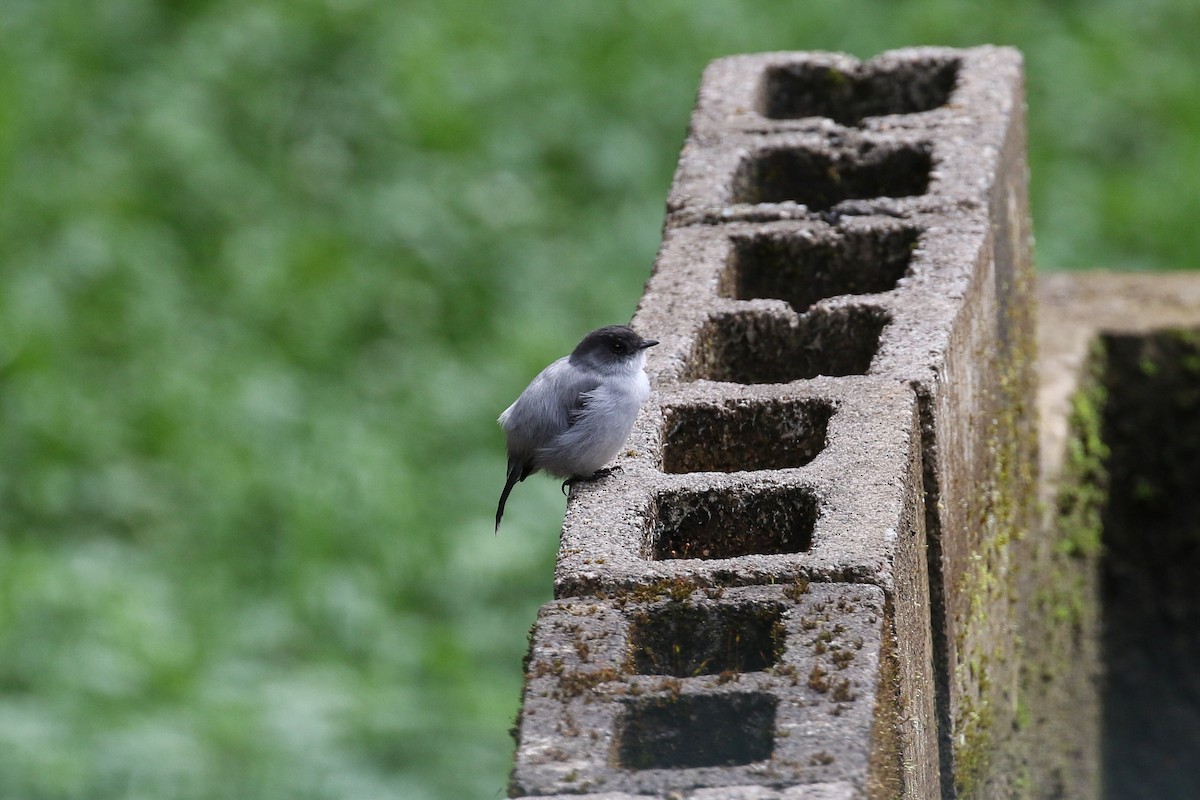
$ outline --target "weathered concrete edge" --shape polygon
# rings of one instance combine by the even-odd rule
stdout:
[[[1018,243],[1017,247],[1009,247],[1014,239],[1021,239],[1013,231],[1020,232],[1023,220],[1018,218],[1016,228],[1007,227],[993,218],[986,249],[988,256],[984,259],[992,270],[984,275],[975,275],[972,280],[973,290],[987,296],[989,290],[979,287],[981,282],[1011,289],[1013,279],[1020,279],[1024,268],[1015,269],[1012,256],[1017,255],[1018,266],[1028,264],[1027,259],[1019,258],[1021,254],[1027,254],[1027,245]],[[956,207],[953,202],[943,203],[937,206],[939,210],[948,209],[959,213],[954,214],[957,223],[963,224],[984,218],[984,207],[994,215],[998,208],[1002,211],[1016,211],[1019,218],[1024,215],[1023,194],[1013,192],[1011,183],[990,185],[987,179],[978,187],[987,193],[986,202],[967,187],[964,202]],[[924,385],[924,398],[935,403],[947,401],[941,393],[938,387],[951,383],[947,374],[935,366],[932,380]],[[1023,142],[1023,130],[1018,138],[1008,136],[1014,126],[1023,126],[1023,103],[1019,120],[1009,120],[1010,125],[1005,130],[1005,143],[1001,151],[1012,156],[1014,146],[1020,150],[1020,144],[1014,145],[1016,141]],[[1024,295],[1017,291],[1013,297],[992,295],[992,301],[1000,304],[1002,312],[1004,306],[1022,308]],[[969,366],[970,360],[979,354],[972,347],[960,348],[954,359],[968,359],[966,368],[958,373],[969,376],[975,375],[975,367]],[[1010,169],[1014,167],[1023,169],[1024,161],[1021,153],[1007,160],[998,151],[997,158],[998,169],[1003,173],[1005,164]],[[975,334],[980,334],[981,323],[965,320],[962,314],[956,316],[957,324],[976,328]],[[930,415],[934,422],[948,418],[935,412]],[[881,215],[887,216],[892,209],[880,208]],[[850,209],[859,213],[868,213],[871,209]],[[998,313],[997,318],[1007,320],[1006,314]],[[986,376],[988,367],[978,367]],[[996,330],[1003,330],[1005,323],[1001,323]],[[772,209],[764,209],[763,213],[769,215]],[[1023,175],[1018,177],[1017,186],[1023,179]],[[948,407],[954,407],[956,403],[950,403]],[[988,313],[997,313],[990,309]],[[1013,203],[1014,196],[1017,202]]]
[[[739,585],[780,583],[798,579],[873,583],[893,593],[897,569],[926,569],[921,563],[922,529],[901,538],[900,528],[912,513],[908,484],[920,481],[911,464],[919,445],[912,390],[892,382],[860,377],[815,378],[791,384],[740,386],[700,381],[662,389],[639,418],[626,452],[617,458],[618,473],[573,490],[565,516],[556,575],[556,594],[560,597],[590,594],[685,579],[701,585]],[[740,400],[783,401],[796,399],[822,400],[837,405],[829,424],[827,444],[812,462],[799,468],[732,472],[662,473],[659,468],[665,438],[663,408]],[[813,546],[795,554],[747,555],[721,559],[647,559],[644,550],[655,521],[652,505],[663,492],[729,490],[748,492],[790,487],[809,490],[818,496],[823,509],[813,533]],[[895,562],[901,549],[913,551],[899,565]]]
[[[1034,721],[1028,775],[1033,786],[1057,786],[1066,800],[1090,800],[1100,795],[1101,717],[1099,686],[1102,670],[1099,639],[1101,546],[1100,514],[1106,490],[1104,485],[1080,485],[1104,477],[1103,452],[1094,450],[1102,435],[1104,354],[1101,340],[1108,334],[1150,335],[1170,329],[1200,329],[1200,275],[1189,273],[1148,274],[1098,272],[1045,274],[1039,278],[1039,381],[1036,400],[1040,418],[1041,526],[1029,551],[1034,579],[1023,590],[1022,636],[1029,645],[1022,684],[1023,714]]]
[[[809,65],[825,67],[847,74],[868,70],[900,70],[916,62],[953,62],[959,65],[954,106],[994,107],[996,98],[992,96],[990,81],[999,73],[1021,69],[1021,53],[1013,48],[985,45],[970,48],[914,47],[888,51],[864,61],[846,53],[817,51],[783,51],[733,55],[714,60],[705,68],[690,124],[688,137],[697,142],[726,137],[729,133],[748,134],[817,130],[829,136],[847,128],[825,117],[767,118],[761,113],[764,72],[770,68]],[[866,130],[893,130],[909,127],[952,126],[965,124],[952,119],[958,108],[940,107],[917,113],[899,113],[865,118],[856,128]]]
[[[1200,326],[1200,277],[1193,273],[1150,273],[1097,271],[1046,274],[1039,277],[1039,369],[1038,406],[1041,412],[1041,498],[1048,507],[1057,493],[1057,483],[1063,467],[1071,398],[1077,390],[1090,347],[1099,336],[1109,333],[1144,334],[1159,330]]]
[[[927,190],[920,194],[844,200],[833,207],[838,213],[903,217],[918,213],[953,213],[986,217],[990,193],[1005,167],[1003,153],[1014,116],[1023,123],[1023,58],[1018,50],[1000,47],[982,47],[958,51],[926,48],[892,51],[877,58],[894,62],[935,53],[961,61],[959,80],[946,107],[928,112],[878,117],[862,129],[808,119],[803,122],[766,120],[752,110],[757,98],[759,76],[771,65],[835,59],[849,66],[859,62],[838,54],[774,53],[733,57],[715,62],[705,74],[691,125],[668,196],[667,227],[724,223],[738,220],[763,221],[813,216],[814,212],[799,202],[745,203],[735,201],[733,178],[741,161],[754,152],[784,147],[835,156],[842,152],[866,153],[881,148],[931,152],[932,167]],[[718,100],[721,90],[732,93]]]
[[[833,783],[807,784],[789,788],[780,789],[758,786],[734,786],[700,789],[684,792],[670,792],[669,800],[860,800],[865,796],[852,784],[839,782]],[[664,797],[659,794],[631,794],[620,792],[608,792],[596,794],[539,796],[539,800],[649,800]]]
[[[870,766],[895,740],[889,731],[909,710],[898,707],[899,693],[878,690],[896,670],[893,635],[883,594],[876,586],[823,583],[804,586],[755,586],[657,596],[643,592],[606,600],[588,597],[557,601],[542,608],[531,642],[529,673],[519,722],[523,744],[513,772],[513,788],[535,794],[606,788],[624,791],[663,792],[690,790],[693,786],[818,784],[843,781],[865,792]],[[615,767],[626,709],[648,703],[663,709],[695,698],[734,698],[749,695],[776,700],[770,758],[743,765],[629,769]],[[787,641],[776,662],[765,670],[675,677],[639,671],[632,659],[632,633],[639,625],[673,632],[672,616],[686,612],[714,619],[735,609],[751,607],[778,614],[779,637]],[[900,752],[893,752],[892,780],[899,779]]]

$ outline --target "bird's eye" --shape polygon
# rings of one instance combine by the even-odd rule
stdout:
[[[626,346],[624,342],[617,341],[612,344],[612,350],[616,353],[620,353],[625,352]]]

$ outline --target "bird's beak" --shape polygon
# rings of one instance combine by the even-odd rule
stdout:
[[[646,339],[641,342],[639,346],[640,349],[645,349],[659,344],[659,340],[650,340]]]

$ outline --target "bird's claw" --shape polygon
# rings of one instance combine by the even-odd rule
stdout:
[[[568,495],[568,489],[577,483],[586,482],[591,482],[615,473],[621,469],[618,467],[612,467],[598,470],[590,476],[586,477],[582,476],[573,476],[563,481],[560,488],[564,495]]]

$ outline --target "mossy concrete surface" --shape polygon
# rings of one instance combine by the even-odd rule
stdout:
[[[864,792],[864,776],[875,784],[871,796],[897,796],[906,748],[895,735],[907,710],[900,707],[894,621],[881,589],[865,585],[799,582],[788,585],[688,591],[677,586],[618,595],[608,599],[576,598],[544,606],[532,635],[513,789],[518,794],[613,790],[655,793],[732,785],[845,784]]]
[[[1104,334],[1143,335],[1165,330],[1194,328],[1200,321],[1200,282],[1191,272],[1157,274],[1090,271],[1086,273],[1060,273],[1041,276],[1038,283],[1039,321],[1039,378],[1038,403],[1041,410],[1040,447],[1043,500],[1056,493],[1066,451],[1071,402],[1093,345]]]
[[[849,787],[853,796],[874,799],[1015,796],[1028,784],[1027,739],[1020,717],[1021,640],[1018,635],[1023,554],[1037,525],[1034,309],[1022,62],[1014,49],[983,48],[898,50],[867,62],[819,53],[779,53],[721,59],[708,68],[670,192],[663,244],[632,325],[659,343],[646,362],[654,390],[613,473],[571,491],[556,572],[558,603],[641,603],[625,645],[636,668],[666,670],[655,699],[636,700],[598,687],[626,685],[615,662],[587,679],[598,742],[559,740],[548,701],[565,702],[555,662],[536,655],[563,635],[541,625],[534,634],[513,786],[518,794],[583,793],[602,787],[662,796],[759,784],[774,793],[802,784]],[[805,585],[853,585],[883,593],[869,755],[850,741],[789,766],[793,734],[766,742],[770,715],[791,713],[806,692],[838,693],[824,669],[810,668],[793,689],[762,666],[766,657],[720,654],[710,639],[731,626],[673,606],[701,593]],[[767,642],[755,611],[725,613],[747,629],[748,641]],[[722,661],[753,694],[738,693],[704,670]],[[747,726],[723,731],[740,746],[730,749],[709,733],[727,722],[718,707]],[[803,727],[827,722],[811,704]],[[586,644],[586,623],[566,647]],[[781,658],[801,658],[789,645]]]
[[[1200,470],[1200,279],[1190,274],[1091,274],[1050,276],[1042,280],[1040,338],[1044,533],[1033,555],[1039,581],[1026,596],[1026,710],[1035,732],[1030,779],[1049,796],[1072,798],[1121,797],[1189,798],[1200,795],[1200,774],[1193,765],[1200,722],[1195,664],[1200,656],[1200,596],[1196,590],[1200,533],[1197,529],[1196,477]]]
[[[515,795],[773,800],[793,798],[1096,798],[1101,793],[1101,608],[1112,580],[1100,580],[1113,514],[1114,457],[1113,348],[1129,351],[1134,369],[1200,371],[1200,337],[1189,333],[1136,345],[1149,333],[1200,328],[1200,282],[1189,276],[1059,275],[1035,281],[1029,216],[1022,65],[1015,50],[988,48],[899,50],[868,62],[822,53],[779,53],[723,59],[709,66],[669,197],[664,240],[633,325],[659,342],[646,364],[655,390],[611,474],[572,488],[556,569],[556,601],[544,607],[532,635],[511,792]],[[1179,408],[1200,407],[1200,391],[1166,380],[1163,392]]]

